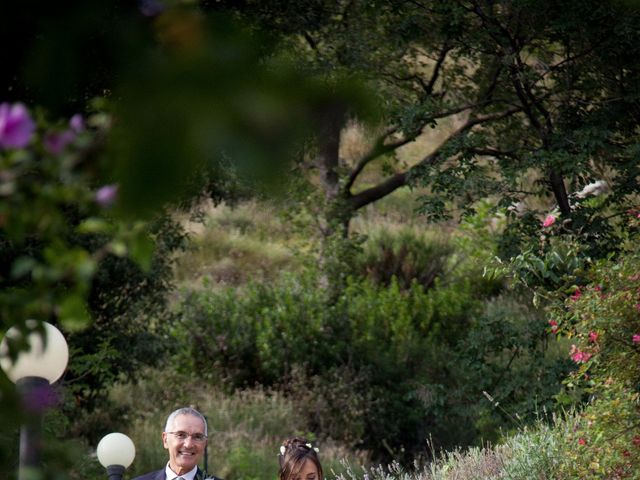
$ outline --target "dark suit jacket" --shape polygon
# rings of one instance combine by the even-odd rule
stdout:
[[[165,467],[163,469],[145,474],[134,478],[133,480],[165,480]],[[194,480],[204,480],[204,473],[199,467]],[[210,478],[214,480],[223,480],[219,478],[212,475],[210,475],[206,478]]]

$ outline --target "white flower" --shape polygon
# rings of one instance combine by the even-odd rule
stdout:
[[[576,193],[576,197],[581,199],[585,198],[590,195],[598,195],[606,192],[609,190],[609,186],[606,181],[602,180],[597,181],[589,184],[583,187],[583,189]]]
[[[286,449],[284,445],[280,446],[280,454],[284,456]]]
[[[319,451],[320,450],[316,447],[313,447],[311,443],[307,443],[305,444],[309,449],[313,449],[317,454]]]

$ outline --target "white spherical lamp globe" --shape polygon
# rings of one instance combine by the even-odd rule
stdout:
[[[97,453],[98,459],[102,466],[106,467],[117,465],[126,468],[132,463],[135,457],[135,447],[133,441],[127,436],[121,433],[114,432],[106,435],[100,441],[97,447]]]
[[[31,332],[26,339],[30,349],[19,353],[14,363],[8,355],[7,339],[18,339],[23,334],[15,327],[10,328],[0,344],[0,365],[7,375],[14,383],[25,377],[38,377],[46,379],[51,383],[56,382],[63,374],[67,366],[69,355],[67,343],[61,332],[54,326],[46,322],[42,322],[45,334],[44,339],[40,332]],[[27,320],[27,326],[33,328],[38,324],[35,320]]]

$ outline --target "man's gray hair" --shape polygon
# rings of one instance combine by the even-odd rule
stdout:
[[[208,431],[207,422],[204,416],[200,412],[193,408],[189,407],[184,407],[176,410],[171,413],[168,417],[166,422],[164,431],[167,432],[171,429],[174,421],[177,416],[184,415],[189,415],[194,416],[202,420],[204,427],[204,435],[208,437]]]

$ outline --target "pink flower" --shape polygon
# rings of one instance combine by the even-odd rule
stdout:
[[[584,446],[586,445],[586,440],[583,438],[579,438],[578,443],[579,445]]]
[[[551,330],[553,333],[557,333],[558,328],[558,324],[556,320],[551,320],[548,322],[551,328]]]
[[[580,350],[574,345],[571,346],[570,355],[571,359],[576,363],[584,363],[588,361],[592,356],[592,354],[587,352],[584,352]]]
[[[96,202],[103,207],[108,207],[112,206],[115,202],[117,198],[118,189],[118,185],[113,184],[109,185],[106,185],[97,190],[95,197]]]
[[[74,114],[71,118],[69,122],[69,126],[71,130],[72,130],[76,133],[80,133],[81,132],[85,129],[85,125],[83,117],[79,114]]]
[[[632,342],[635,344],[640,343],[640,334],[634,334],[632,337]]]
[[[592,343],[596,343],[598,339],[599,335],[597,332],[591,331],[588,335],[589,341]]]
[[[556,218],[554,215],[548,214],[550,215],[547,215],[542,224],[542,228],[546,228],[554,224],[556,220]]]
[[[635,435],[632,441],[635,446],[639,446],[640,448],[640,435]]]
[[[35,124],[31,118],[25,106],[21,103],[16,103],[12,105],[3,102],[0,106],[0,148],[22,148],[28,146],[35,129]]]
[[[76,134],[71,130],[66,130],[62,132],[51,132],[47,133],[44,139],[44,145],[48,152],[55,155],[61,153],[66,147],[70,143],[76,138]]]
[[[636,308],[640,313],[640,303],[638,303],[636,304]]]
[[[570,297],[571,299],[575,301],[579,299],[581,297],[582,293],[579,287],[577,287],[575,291]]]

